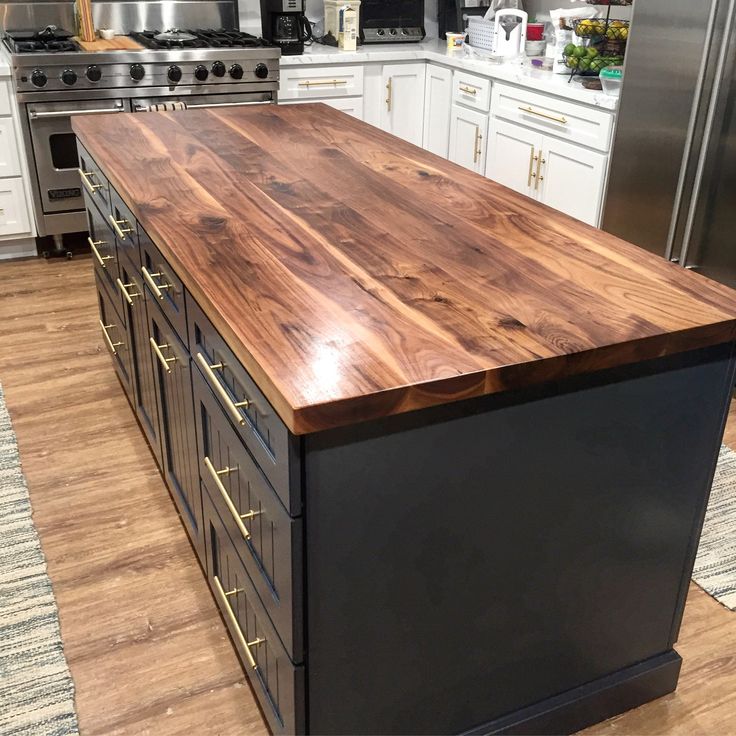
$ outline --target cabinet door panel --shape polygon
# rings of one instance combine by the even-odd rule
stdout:
[[[150,335],[149,348],[152,352],[158,403],[160,410],[160,425],[164,476],[199,557],[203,560],[203,539],[201,493],[196,465],[197,456],[196,435],[192,391],[191,367],[188,353],[156,303],[151,298],[147,304]]]
[[[425,149],[444,158],[448,157],[449,147],[452,87],[452,71],[446,68],[430,64],[426,69],[423,145]]]
[[[30,233],[30,223],[22,178],[0,180],[0,236],[10,236]]]
[[[384,65],[382,77],[385,100],[382,110],[381,125],[382,129],[416,145],[422,145],[423,129],[425,72],[425,63],[418,64],[400,64]]]
[[[132,365],[132,353],[126,326],[115,308],[107,288],[97,274],[95,278],[98,298],[99,316],[99,322],[102,334],[102,342],[110,354],[116,371],[129,401],[133,402]]]
[[[485,169],[485,146],[488,123],[488,116],[483,113],[465,108],[459,105],[452,105],[452,111],[449,156],[450,160],[482,175]]]
[[[540,201],[575,218],[592,225],[597,226],[599,222],[601,203],[605,182],[607,156],[551,137],[545,137],[542,171],[543,181],[540,182]]]
[[[525,128],[495,119],[490,124],[486,169],[484,174],[489,178],[527,196],[534,196],[540,162],[539,157],[542,148],[543,136]]]
[[[0,118],[0,177],[11,177],[20,175],[20,161],[18,153],[18,144],[15,136],[15,132],[12,117]]]

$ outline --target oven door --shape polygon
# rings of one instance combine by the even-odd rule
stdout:
[[[275,103],[273,91],[257,92],[199,95],[186,94],[169,96],[159,96],[143,98],[136,98],[131,101],[133,112],[147,112],[152,105],[174,102],[184,102],[188,109],[198,109],[232,107],[236,107],[252,105]]]
[[[127,110],[123,99],[104,100],[28,103],[26,109],[36,171],[40,201],[44,214],[58,213],[84,209],[75,136],[71,127],[71,116],[121,112]]]

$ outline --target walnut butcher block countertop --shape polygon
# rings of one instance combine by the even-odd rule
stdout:
[[[73,129],[292,431],[300,434],[598,370],[734,340],[736,333],[736,293],[559,213],[326,106],[310,104],[74,118]]]

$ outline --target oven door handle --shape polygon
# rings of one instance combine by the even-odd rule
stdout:
[[[187,105],[187,109],[201,109],[223,107],[230,107],[249,106],[256,105],[273,104],[273,100],[265,100],[261,101],[236,102],[224,103],[207,103],[191,105]]]
[[[31,119],[52,118],[66,117],[74,115],[91,115],[111,113],[117,113],[124,112],[122,105],[114,108],[104,109],[73,110],[53,111],[43,111],[39,112],[33,111],[28,112]]]

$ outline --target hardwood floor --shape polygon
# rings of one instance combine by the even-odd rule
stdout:
[[[68,262],[26,261],[0,264],[0,378],[17,435],[34,512],[59,607],[65,650],[77,689],[76,698],[82,733],[149,736],[181,734],[235,736],[266,733],[266,729],[180,523],[153,460],[115,376],[99,332],[91,262],[85,258]],[[678,692],[585,731],[585,735],[652,734],[702,735],[736,733],[736,617],[692,584],[678,649],[685,660]],[[736,447],[736,409],[732,408],[725,442]]]

